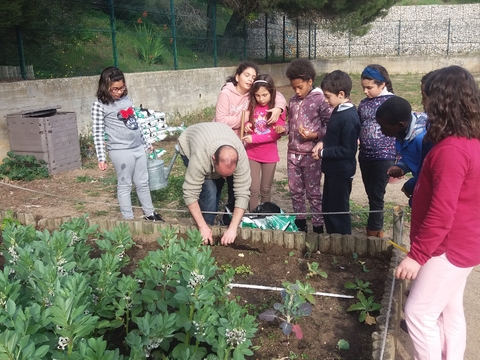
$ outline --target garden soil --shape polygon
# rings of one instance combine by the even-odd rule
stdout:
[[[93,159],[80,169],[54,175],[48,179],[29,182],[4,180],[0,182],[0,208],[33,214],[37,220],[44,218],[55,218],[88,214],[90,218],[120,218],[115,192],[115,178],[112,165],[105,173],[98,170]],[[328,274],[327,280],[317,276],[309,280],[317,291],[346,294],[343,284],[358,278],[372,283],[376,299],[380,300],[388,261],[366,259],[366,267],[370,272],[363,272],[362,267],[352,259],[335,258],[326,254],[313,254],[309,260],[300,253],[269,245],[251,244],[237,240],[233,247],[214,247],[214,254],[219,265],[229,264],[235,267],[246,265],[254,273],[234,280],[238,282],[270,286],[280,286],[283,281],[304,281],[307,273],[307,262],[318,262],[321,269]],[[345,312],[355,300],[338,298],[320,297],[315,305],[312,317],[300,320],[304,336],[301,341],[292,336],[286,338],[278,327],[278,323],[260,323],[256,345],[260,346],[257,359],[287,359],[294,354],[305,359],[369,359],[372,327],[357,321],[358,314]],[[476,305],[480,296],[480,268],[476,267],[469,278],[465,298],[468,337],[467,342],[466,360],[478,360],[477,348],[480,344],[480,315]],[[277,167],[272,201],[276,203],[286,212],[292,211],[288,190],[285,154],[287,141],[283,138],[279,143],[281,160]],[[253,315],[281,299],[276,292],[235,289],[232,294],[248,305]],[[193,224],[186,210],[177,199],[172,198],[158,209],[170,224]],[[385,201],[407,207],[407,199],[400,190],[404,180],[387,185]],[[157,242],[145,235],[141,235],[130,255],[135,263]],[[364,206],[368,205],[359,170],[354,178],[351,199],[357,205]],[[409,337],[402,333],[398,344],[399,354],[397,359],[413,360]],[[170,139],[159,144],[167,150],[166,161],[173,153],[174,140]],[[349,341],[351,350],[337,350],[336,345],[341,338]],[[183,173],[184,167],[178,158],[172,171],[173,175]],[[404,228],[404,243],[408,244],[408,223]],[[135,207],[135,217],[141,217],[142,213],[140,207]],[[354,228],[354,233],[364,233],[364,228]]]

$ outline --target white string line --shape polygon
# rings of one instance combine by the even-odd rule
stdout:
[[[395,276],[394,274],[393,278],[389,296],[389,300],[387,310],[386,316],[385,327],[383,331],[382,341],[382,345],[380,355],[380,360],[383,360],[384,353],[386,345],[388,331],[389,325],[389,321],[393,299],[393,296],[395,284]],[[395,258],[395,265],[394,269],[396,269],[398,265],[398,256],[399,252],[398,250],[394,250]]]
[[[245,212],[243,216],[259,216],[296,215],[345,215],[351,215],[363,213],[384,213],[392,211],[390,210],[359,210],[352,212],[312,212],[302,213],[284,212],[280,214],[278,213],[249,213]],[[58,198],[65,201],[70,201],[76,203],[80,202],[83,203],[99,204],[114,207],[119,207],[118,203],[113,204],[91,200],[84,200],[74,199],[67,196],[53,194],[51,193],[25,188],[15,185],[0,181],[0,184],[20,190],[31,192],[47,196]],[[166,212],[189,213],[188,209],[155,208],[157,211]],[[223,212],[219,211],[215,212],[211,211],[202,211],[203,214],[213,214],[222,215],[231,213],[225,211]],[[132,208],[141,209],[141,206],[137,206],[133,205]]]

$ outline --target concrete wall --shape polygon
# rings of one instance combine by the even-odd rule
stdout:
[[[218,94],[227,77],[235,72],[235,67],[215,68],[126,74],[129,93],[137,107],[141,104],[145,107],[166,113],[167,119],[171,119],[177,114],[184,115],[203,108],[215,105]],[[0,83],[0,161],[10,149],[5,115],[22,111],[60,105],[62,110],[76,113],[79,132],[85,132],[91,122],[90,109],[97,88],[98,76],[57,79],[23,81],[8,83]],[[456,57],[391,57],[333,58],[313,61],[319,75],[337,69],[353,73],[361,72],[368,63],[379,63],[386,67],[390,73],[425,73],[434,69],[453,64],[463,66],[475,73],[480,73],[480,63],[477,56],[460,56]],[[288,64],[271,64],[261,66],[261,72],[272,74],[277,86],[289,85],[284,73]]]

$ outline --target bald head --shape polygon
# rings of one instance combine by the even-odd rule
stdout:
[[[223,145],[217,149],[213,156],[213,160],[215,165],[216,172],[220,174],[221,176],[225,177],[229,176],[233,174],[236,168],[238,161],[238,153],[236,149],[231,146],[227,145]]]

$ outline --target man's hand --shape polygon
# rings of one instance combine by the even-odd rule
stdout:
[[[421,266],[417,261],[407,256],[404,259],[399,265],[397,268],[396,273],[396,278],[401,279],[414,280],[417,276]]]
[[[105,171],[107,168],[108,167],[106,162],[102,161],[101,161],[99,162],[98,163],[98,167],[101,171]]]
[[[267,124],[273,124],[277,122],[279,118],[282,113],[282,109],[280,108],[273,108],[266,111],[272,114],[271,115],[269,119],[267,120]]]
[[[396,166],[391,166],[387,171],[387,175],[388,175],[395,178],[400,178],[405,175],[403,170],[400,167]]]
[[[206,223],[204,226],[200,226],[199,229],[200,232],[202,236],[204,246],[205,245],[213,245],[213,238],[211,229]]]
[[[312,150],[312,156],[315,160],[319,160],[320,158],[320,153],[323,148],[323,142],[320,142],[316,144]]]
[[[221,244],[224,245],[228,245],[234,243],[235,240],[237,235],[237,229],[230,226],[228,226],[230,227],[226,230],[221,239]]]

